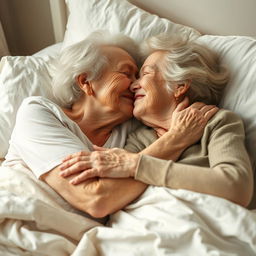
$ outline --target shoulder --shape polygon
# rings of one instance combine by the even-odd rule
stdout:
[[[242,126],[243,122],[240,116],[237,114],[229,110],[224,109],[220,109],[209,121],[209,124],[212,126],[220,124],[222,124],[235,123],[233,122],[240,123]]]
[[[56,106],[56,104],[50,100],[44,97],[40,96],[32,96],[28,97],[23,100],[21,105],[20,108],[27,108],[33,106],[43,106],[41,107],[45,106],[52,105]]]
[[[224,109],[220,109],[209,121],[205,128],[205,131],[211,131],[212,134],[216,131],[220,131],[221,130],[227,132],[231,132],[237,134],[244,134],[245,132],[243,121],[239,115],[231,111]]]
[[[17,116],[24,115],[30,115],[37,114],[40,112],[45,112],[43,111],[52,112],[57,112],[61,111],[61,108],[53,102],[50,100],[41,96],[32,96],[24,99],[18,110],[17,115]]]
[[[37,125],[41,124],[42,125],[47,123],[50,124],[54,122],[59,122],[59,121],[63,122],[67,119],[64,113],[60,107],[49,99],[39,96],[34,96],[26,98],[25,98],[22,103],[17,112],[16,120],[16,124],[31,125],[32,123]]]

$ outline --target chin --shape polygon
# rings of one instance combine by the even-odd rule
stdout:
[[[134,108],[133,112],[133,116],[138,120],[143,121],[142,116],[143,118],[142,114],[142,112],[141,114],[138,110],[137,112]]]

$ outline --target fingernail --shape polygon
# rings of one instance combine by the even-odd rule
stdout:
[[[75,180],[71,180],[70,182],[73,186],[74,185],[76,184]]]

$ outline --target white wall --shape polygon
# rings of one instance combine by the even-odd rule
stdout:
[[[55,42],[51,17],[49,1],[47,0],[0,0],[0,18],[5,34],[9,49],[12,55],[30,55]]]
[[[227,35],[235,35],[256,36],[256,0],[130,0],[130,2],[152,13],[155,13],[162,17],[170,19],[175,22],[186,25],[191,26],[195,28],[204,34]]]

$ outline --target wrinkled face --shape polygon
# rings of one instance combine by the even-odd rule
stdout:
[[[150,55],[145,61],[140,71],[140,75],[139,79],[132,84],[130,88],[132,92],[134,92],[135,101],[134,102],[134,111],[133,113],[136,118],[143,121],[149,117],[151,117],[159,115],[170,109],[171,101],[173,93],[167,89],[167,84],[162,75],[157,65],[163,61],[164,55],[164,51],[156,51]]]
[[[134,99],[133,94],[129,89],[130,85],[135,81],[138,70],[137,66],[134,60],[127,52],[120,48],[111,46],[103,46],[103,53],[109,60],[109,65],[104,69],[100,78],[91,82],[94,90],[96,99],[102,106],[106,107],[115,113],[119,113],[126,117],[132,117]]]

